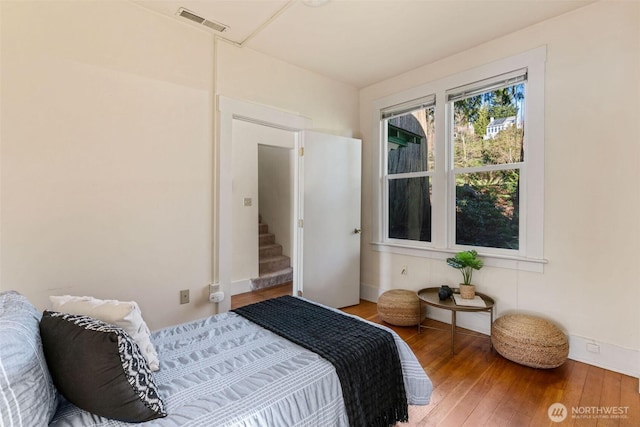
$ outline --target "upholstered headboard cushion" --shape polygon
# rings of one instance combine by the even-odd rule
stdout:
[[[8,426],[47,425],[51,420],[56,410],[58,402],[57,393],[48,370],[39,333],[40,312],[23,296],[14,291],[0,292],[0,405],[3,409],[0,413],[0,425]]]

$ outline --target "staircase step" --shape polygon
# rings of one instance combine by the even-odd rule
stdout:
[[[282,245],[277,243],[273,243],[275,244],[263,245],[259,247],[259,258],[262,259],[282,255]]]
[[[284,283],[291,282],[293,279],[293,269],[290,267],[284,269],[263,275],[257,278],[251,280],[251,289],[253,290],[262,289],[283,284]]]
[[[259,223],[259,234],[267,234],[268,232],[268,224]]]
[[[263,234],[259,234],[259,246],[261,246],[275,243],[275,235],[270,233],[265,233]]]
[[[276,256],[262,259],[259,262],[259,275],[262,276],[266,274],[285,269],[291,266],[291,262],[289,256],[280,255]]]

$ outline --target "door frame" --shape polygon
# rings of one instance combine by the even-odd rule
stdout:
[[[219,284],[221,289],[228,297],[218,304],[218,313],[225,312],[230,309],[232,266],[232,185],[233,169],[232,171],[233,120],[237,119],[264,126],[295,132],[295,149],[298,154],[302,145],[302,131],[311,128],[312,119],[266,106],[232,98],[217,94],[216,101],[216,143],[214,147],[213,206],[213,229],[212,250],[213,254],[212,271],[213,283]],[[301,263],[299,258],[301,238],[298,225],[294,225],[292,256],[294,287],[295,294],[302,278],[299,267]],[[299,183],[297,178],[300,174],[300,156],[296,155],[294,169],[294,210],[299,214],[301,202]],[[298,223],[298,218],[294,218],[294,222]]]

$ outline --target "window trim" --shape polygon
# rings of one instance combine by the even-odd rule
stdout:
[[[373,180],[372,248],[376,251],[430,258],[443,259],[458,251],[471,248],[454,244],[450,227],[455,227],[449,208],[437,208],[432,210],[432,242],[408,241],[388,238],[386,232],[388,219],[385,211],[387,192],[385,175],[386,165],[385,126],[381,126],[383,114],[400,109],[412,110],[411,106],[419,108],[425,99],[435,99],[435,122],[436,130],[435,171],[431,172],[436,184],[432,188],[432,206],[451,206],[452,201],[451,186],[447,177],[454,165],[448,165],[452,148],[448,142],[452,129],[447,129],[448,117],[451,113],[448,96],[457,89],[510,74],[527,69],[527,101],[524,119],[526,124],[525,141],[526,162],[520,166],[523,176],[521,187],[524,196],[520,201],[520,219],[521,235],[518,251],[493,248],[474,247],[485,260],[485,265],[527,271],[542,272],[546,261],[543,256],[544,212],[544,105],[546,45],[538,48],[434,81],[374,101],[372,108],[372,172]]]

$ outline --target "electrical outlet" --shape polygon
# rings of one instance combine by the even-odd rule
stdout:
[[[220,291],[220,285],[218,284],[210,284],[209,287],[209,292],[210,294],[216,292]]]
[[[587,351],[594,353],[600,353],[600,347],[598,344],[594,343],[587,343],[586,346]]]
[[[244,198],[243,201],[243,203],[245,207],[249,207],[252,206],[252,199],[250,198]]]
[[[402,266],[401,275],[408,275],[408,267],[407,265],[404,265]]]
[[[180,304],[185,304],[189,303],[190,299],[189,290],[187,289],[185,290],[181,290],[180,293]]]

